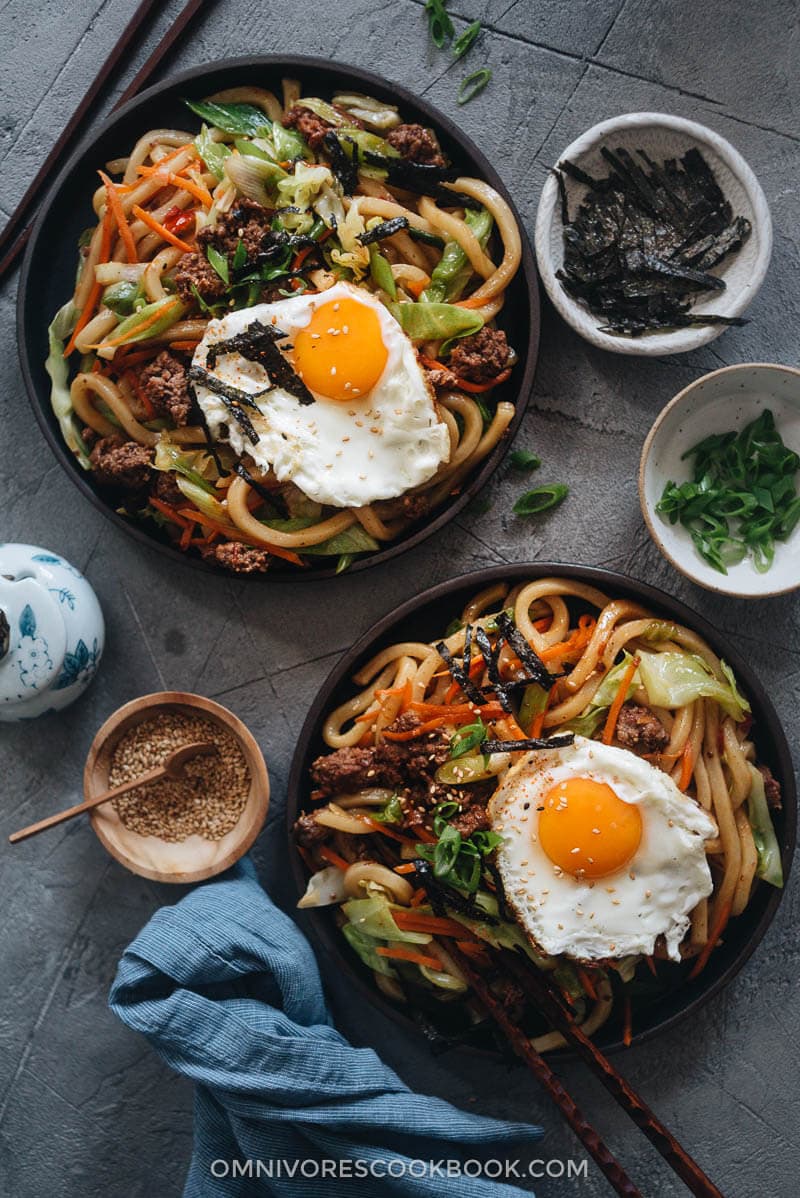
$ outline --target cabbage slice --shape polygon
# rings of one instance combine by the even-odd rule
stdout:
[[[740,694],[733,672],[725,661],[721,662],[721,669],[727,681],[719,680],[700,655],[668,651],[660,654],[640,653],[639,673],[650,702],[655,706],[669,708],[683,707],[699,698],[709,698],[718,702],[725,712],[738,722],[742,721],[750,710],[749,702]]]

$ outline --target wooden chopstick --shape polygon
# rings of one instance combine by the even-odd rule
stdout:
[[[479,1001],[506,1036],[513,1050],[526,1064],[548,1092],[570,1126],[616,1192],[622,1198],[643,1198],[642,1194],[613,1155],[541,1055],[534,1049],[528,1037],[521,1033],[509,1016],[502,1004],[454,941],[446,939],[447,951],[453,957]]]
[[[527,992],[548,1022],[564,1036],[603,1084],[622,1109],[626,1112],[655,1147],[666,1162],[697,1198],[723,1198],[721,1192],[627,1081],[622,1077],[603,1053],[581,1029],[560,994],[554,990],[544,975],[534,967],[530,967],[514,953],[504,951],[501,955],[503,963]]]
[[[79,136],[85,119],[114,71],[118,67],[144,27],[158,0],[142,0],[67,124],[0,234],[0,281],[10,271],[30,237],[32,221],[43,191]],[[153,74],[201,7],[211,0],[190,0],[111,109],[115,111],[141,89]]]

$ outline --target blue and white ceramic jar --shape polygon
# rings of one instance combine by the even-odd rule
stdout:
[[[104,622],[100,605],[89,583],[77,569],[58,555],[33,545],[0,543],[0,721],[8,722],[31,718],[66,707],[82,694],[95,675],[104,647]]]

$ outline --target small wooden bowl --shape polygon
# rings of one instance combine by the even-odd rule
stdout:
[[[110,801],[90,813],[92,828],[108,852],[132,872],[156,881],[172,883],[194,883],[223,872],[248,851],[264,824],[268,810],[270,789],[268,773],[260,747],[244,723],[224,707],[202,696],[180,692],[160,692],[140,697],[122,706],[108,718],[98,731],[90,748],[84,771],[84,796],[89,799],[108,789],[111,760],[118,742],[132,727],[165,711],[191,716],[201,716],[219,724],[235,736],[245,757],[251,780],[249,793],[237,825],[216,842],[194,834],[179,842],[167,842],[153,835],[144,836],[125,827]]]

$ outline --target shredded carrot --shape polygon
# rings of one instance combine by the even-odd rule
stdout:
[[[165,226],[161,224],[139,205],[134,205],[132,209],[134,215],[155,232],[165,241],[186,253],[192,253],[192,247],[186,242],[169,231]]]
[[[403,844],[407,844],[411,843],[408,838],[395,831],[394,829],[381,822],[377,821],[366,815],[359,815],[358,818],[373,831],[377,832]]]
[[[720,911],[709,934],[708,940],[700,953],[689,975],[689,980],[694,980],[704,969],[726,926],[731,913],[732,900],[729,900]]]
[[[547,616],[534,621],[534,627],[537,631],[542,632],[548,631],[552,623],[552,616]]]
[[[611,705],[604,728],[602,739],[604,744],[609,745],[614,738],[617,722],[629,688],[638,667],[640,660],[638,656],[632,659],[625,671],[614,699]]]
[[[189,547],[193,538],[194,526],[192,523],[188,523],[183,531],[179,541],[179,546],[181,550],[186,551]]]
[[[136,244],[116,189],[109,177],[102,171],[97,171],[105,187],[107,204],[111,211],[119,232],[126,254],[129,263],[138,263]]]
[[[484,298],[469,297],[466,300],[458,301],[453,306],[469,309],[477,309],[483,307],[488,301]]]
[[[416,911],[401,910],[392,911],[393,918],[398,927],[402,930],[427,933],[444,936],[469,938],[469,934],[463,925],[452,919],[427,914]]]
[[[406,961],[440,971],[442,970],[442,964],[438,959],[406,947],[400,946],[387,947],[379,946],[375,950],[378,955],[391,959]]]
[[[656,965],[654,959],[652,955],[648,955],[645,959],[647,963],[649,969],[653,976],[653,977],[657,978],[658,977]]]
[[[483,657],[479,655],[470,662],[469,675],[470,680],[474,681],[482,674],[486,667]],[[460,690],[459,684],[454,681],[448,690],[445,696],[445,703],[451,703]]]
[[[682,755],[682,765],[681,772],[678,784],[680,790],[685,792],[690,784],[694,768],[694,756],[692,750],[691,740],[687,740],[685,748]]]
[[[162,351],[162,346],[151,346],[141,349],[136,349],[130,345],[124,345],[117,349],[112,360],[115,367],[121,371],[148,361]]]
[[[555,696],[558,685],[557,681],[550,689],[542,709],[534,718],[531,725],[530,734],[531,738],[537,738],[541,737],[543,729],[545,716]]]
[[[425,275],[423,279],[407,280],[404,284],[405,289],[413,295],[415,299],[418,299],[422,292],[429,286],[431,281],[429,276]]]
[[[576,972],[583,988],[587,995],[595,1002],[597,998],[597,993],[591,976],[586,969],[581,966],[576,966]]]
[[[547,647],[540,652],[539,656],[544,661],[572,656],[581,652],[590,641],[596,625],[596,621],[592,616],[583,615],[579,618],[578,626],[566,640]]]
[[[335,866],[342,870],[346,871],[349,867],[349,863],[343,858],[325,845],[322,845],[319,850],[320,857],[331,865]]]
[[[403,875],[413,873],[416,871],[416,865],[412,862],[402,864],[394,867],[394,872]]]
[[[507,368],[495,377],[485,382],[478,383],[456,376],[456,381],[455,386],[459,389],[471,394],[480,394],[485,393],[495,388],[505,382],[511,376],[511,369]]]
[[[299,270],[313,248],[313,246],[305,246],[296,253],[291,261],[290,270],[294,272]]]
[[[213,202],[213,197],[206,187],[192,179],[183,177],[175,173],[168,174],[168,182],[179,189],[184,191],[200,202],[207,209],[211,207]]]
[[[171,342],[169,348],[173,350],[188,352],[193,352],[199,343],[197,340],[181,340],[177,341]]]
[[[200,512],[195,512],[190,509],[180,509],[180,515],[193,519],[204,527],[223,534],[230,538],[255,547],[261,548],[273,555],[298,565],[303,565],[302,559],[295,552],[269,544],[265,544],[241,532],[232,525],[228,526],[211,518]]]
[[[438,837],[423,826],[418,826],[413,829],[416,841],[431,844],[436,844]]]
[[[192,527],[187,518],[180,513],[171,505],[157,498],[151,496],[149,500],[150,505],[171,521],[183,528]]]
[[[489,966],[491,963],[491,959],[485,947],[477,941],[463,940],[456,940],[455,943],[457,948],[477,963],[484,966]]]
[[[424,903],[427,899],[427,894],[424,888],[420,887],[414,893],[410,902],[410,906],[414,908],[418,907]]]
[[[155,408],[145,390],[133,370],[129,369],[122,376],[129,384],[144,408],[148,419],[153,420],[158,416]]]
[[[631,1001],[629,996],[625,996],[624,1003],[623,1043],[627,1048],[632,1044],[632,1018]]]
[[[76,338],[92,317],[96,306],[104,287],[95,279],[84,307],[81,312],[71,336],[63,352],[63,357],[67,358],[74,351]],[[102,223],[101,240],[98,264],[107,262],[110,256],[112,235],[112,229],[114,218],[109,206],[107,204]]]
[[[403,742],[418,738],[423,735],[443,725],[446,721],[445,717],[436,717],[407,730],[393,732],[389,730],[384,730],[383,735],[385,739],[394,742]]]
[[[181,145],[162,157],[153,167],[138,168],[140,173],[154,173],[165,165],[173,160],[186,150],[192,149],[192,159],[196,160],[200,155],[192,143],[188,142]]]
[[[412,701],[409,709],[431,718],[442,716],[446,718],[448,722],[457,723],[474,720],[477,714],[486,719],[495,719],[502,718],[505,713],[498,702],[490,702],[478,707],[472,704],[465,704],[451,705]]]
[[[136,334],[138,335],[154,325],[165,315],[181,302],[177,297],[172,302],[167,304],[152,314],[137,327]],[[125,340],[125,333],[124,335],[106,339],[103,343],[104,347],[111,347],[119,344]]]

